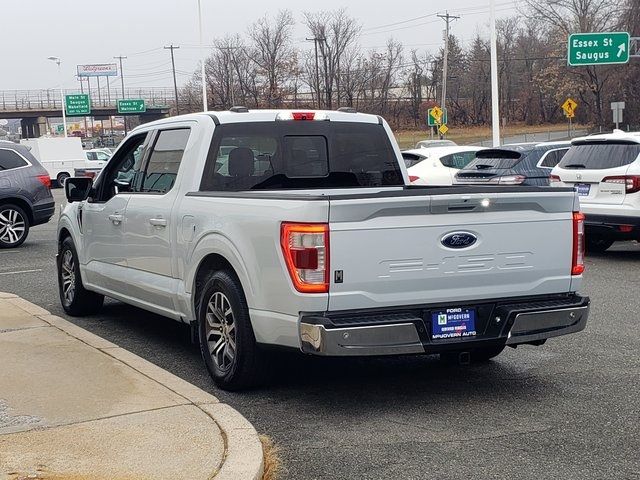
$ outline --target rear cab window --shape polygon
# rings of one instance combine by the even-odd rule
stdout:
[[[375,187],[380,186],[403,186],[404,182],[398,161],[385,130],[381,125],[350,122],[296,121],[277,121],[220,125],[216,127],[201,184],[201,191],[233,191],[275,189],[329,188]]]
[[[610,141],[604,142],[593,142],[586,141],[573,145],[562,159],[558,165],[562,169],[586,169],[591,170],[610,169],[629,165],[637,160],[640,154],[640,144],[629,142],[614,142]]]

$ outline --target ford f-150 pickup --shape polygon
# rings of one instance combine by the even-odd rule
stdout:
[[[548,338],[581,331],[587,322],[589,299],[579,295],[583,269],[583,221],[575,191],[569,188],[492,186],[410,187],[399,148],[387,123],[379,117],[350,111],[251,111],[236,107],[230,111],[183,115],[142,125],[131,132],[96,179],[72,178],[64,184],[68,202],[58,222],[58,275],[61,303],[69,315],[85,315],[100,309],[105,296],[193,325],[208,370],[219,387],[232,390],[247,387],[263,381],[270,347],[288,347],[311,355],[344,356],[438,354],[466,363],[491,359],[508,346],[543,344]]]

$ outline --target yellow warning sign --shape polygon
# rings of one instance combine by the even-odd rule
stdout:
[[[445,126],[444,124],[439,127],[438,131],[443,135],[447,133],[449,129],[446,125]]]
[[[437,123],[441,123],[441,121],[443,113],[442,109],[437,106],[436,106],[432,108],[430,112],[432,117],[436,120]]]
[[[568,118],[573,118],[575,115],[575,111],[578,105],[573,99],[569,98],[567,98],[567,100],[563,103],[562,108],[564,110],[565,114]]]

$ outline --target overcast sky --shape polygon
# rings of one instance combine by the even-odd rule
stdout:
[[[199,55],[198,44],[197,0],[105,0],[101,1],[37,0],[2,0],[0,38],[0,90],[53,88],[58,85],[55,65],[46,57],[57,56],[62,59],[63,86],[69,90],[79,86],[75,78],[76,64],[113,62],[114,55],[128,55],[124,63],[126,87],[172,86],[169,51],[161,48],[172,43],[181,47],[175,52],[179,83],[183,83],[198,66]],[[463,17],[452,24],[452,32],[466,43],[479,31],[484,35],[488,30],[488,1],[460,0],[394,0],[388,3],[377,0],[324,0],[320,2],[303,2],[299,0],[243,1],[202,0],[204,38],[206,43],[230,33],[245,32],[254,20],[266,14],[273,15],[280,9],[290,9],[297,22],[293,35],[295,44],[309,50],[313,44],[303,41],[307,33],[301,22],[304,11],[331,10],[348,5],[348,13],[359,21],[364,29],[358,41],[363,48],[381,48],[391,36],[407,46],[434,53],[441,45],[444,22],[434,15],[448,9],[450,14]],[[496,0],[498,18],[517,14],[517,0]],[[112,78],[111,82],[119,82],[119,78]]]

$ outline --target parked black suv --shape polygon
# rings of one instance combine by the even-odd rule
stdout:
[[[499,148],[481,150],[476,153],[476,159],[471,162],[457,173],[454,180],[454,184],[485,184],[543,186],[548,186],[550,174],[553,167],[559,162],[570,147],[570,142],[555,142],[553,143],[523,144],[505,145]]]
[[[55,204],[50,189],[51,181],[48,173],[29,151],[26,147],[9,141],[0,141],[0,248],[12,248],[21,245],[27,238],[30,227],[48,222],[55,210]]]

